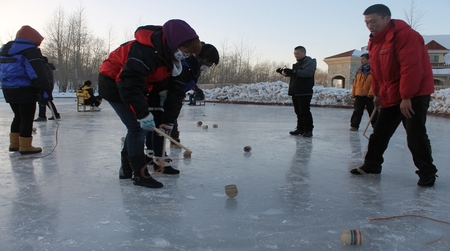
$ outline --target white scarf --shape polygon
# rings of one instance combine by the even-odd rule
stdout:
[[[173,61],[173,67],[174,65],[172,72],[172,76],[176,77],[177,76],[181,74],[182,70],[183,69],[182,64],[180,60],[175,60],[177,61]]]

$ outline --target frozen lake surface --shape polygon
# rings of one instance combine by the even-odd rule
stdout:
[[[422,188],[417,186],[418,179],[406,141],[404,129],[401,125],[394,135],[386,152],[382,175],[354,176],[348,171],[362,164],[368,141],[362,134],[369,117],[365,114],[359,132],[349,132],[350,109],[312,107],[315,126],[313,138],[291,136],[287,133],[295,127],[295,116],[292,106],[270,106],[219,104],[208,103],[204,106],[183,106],[179,120],[181,143],[193,151],[192,158],[183,160],[183,150],[167,147],[174,166],[182,171],[179,176],[160,175],[154,178],[165,184],[162,189],[153,189],[134,186],[131,180],[119,180],[121,139],[125,134],[125,128],[107,101],[103,102],[101,113],[76,112],[75,98],[56,98],[55,103],[62,117],[58,125],[55,121],[35,122],[34,145],[43,147],[42,159],[8,152],[10,124],[13,116],[8,104],[1,100],[0,107],[1,126],[0,157],[0,244],[2,250],[262,250],[450,250],[449,118],[429,116],[427,126],[439,177],[434,188]],[[344,245],[340,238],[342,230],[361,229],[365,238],[361,246]],[[236,184],[239,194],[233,198],[226,197],[224,186],[229,184]],[[207,130],[197,126],[197,120],[210,126]],[[371,219],[393,216],[406,216],[377,221]],[[244,153],[243,148],[248,145],[254,149],[249,153]]]

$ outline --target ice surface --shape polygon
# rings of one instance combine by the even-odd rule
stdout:
[[[1,131],[0,154],[0,250],[356,250],[447,250],[450,245],[450,217],[448,136],[450,129],[449,119],[429,115],[427,125],[439,177],[434,188],[417,188],[417,178],[401,125],[394,135],[387,150],[382,175],[352,176],[347,170],[361,165],[368,141],[361,132],[349,132],[350,109],[312,107],[315,126],[313,138],[305,138],[288,135],[296,123],[292,106],[240,105],[207,103],[206,106],[184,106],[179,119],[181,143],[193,151],[191,159],[183,159],[182,149],[169,148],[174,167],[181,169],[181,174],[175,177],[164,175],[154,177],[165,185],[161,190],[134,186],[130,180],[119,180],[120,151],[125,128],[107,102],[102,103],[102,112],[89,113],[77,112],[75,98],[56,98],[55,103],[61,114],[62,121],[35,122],[34,145],[43,147],[42,159],[8,152],[9,130],[12,114],[8,104],[0,102]],[[343,245],[339,235],[346,229],[362,229],[365,235],[364,244],[358,247]],[[417,217],[396,218],[382,221],[373,221],[369,219],[399,215],[415,215],[433,218],[446,222],[439,222]],[[236,183],[239,193],[235,198],[227,198],[223,186]],[[203,129],[197,125],[197,120],[209,125],[218,124],[218,128]],[[366,113],[360,127],[365,128],[368,118]],[[244,153],[243,146],[252,146],[252,152]]]

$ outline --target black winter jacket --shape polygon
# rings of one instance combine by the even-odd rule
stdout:
[[[313,95],[313,88],[315,81],[314,77],[317,65],[316,61],[317,60],[307,56],[293,64],[292,69],[295,71],[295,75],[290,76],[290,80],[288,92],[288,95],[293,96]]]

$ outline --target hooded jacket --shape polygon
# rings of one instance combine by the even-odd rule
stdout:
[[[48,78],[41,51],[36,47],[42,43],[43,38],[38,32],[29,26],[24,26],[17,32],[16,39],[5,44],[0,50],[0,81],[2,84],[2,88],[6,102],[11,103],[30,103],[37,102],[40,98],[39,94],[46,92],[50,96],[52,88]]]
[[[289,87],[288,91],[288,95],[293,96],[313,95],[313,87],[315,82],[314,77],[317,65],[316,60],[306,55],[305,57],[297,61],[297,63],[293,64],[292,69],[295,70],[295,74],[290,77]]]
[[[147,105],[146,94],[150,93],[153,88],[153,84],[163,82],[166,78],[170,76],[173,69],[173,53],[167,43],[178,46],[188,40],[198,37],[193,29],[188,26],[180,24],[185,22],[181,20],[171,20],[162,26],[155,26],[151,25],[139,27],[135,33],[135,40],[130,41],[123,44],[114,51],[110,53],[109,57],[103,62],[100,68],[99,85],[99,93],[102,97],[111,102],[124,103],[129,106],[138,119],[144,118],[149,114]],[[172,35],[167,38],[163,33],[163,28]],[[192,31],[187,34],[179,29],[189,29]],[[165,28],[166,24],[171,26]],[[177,29],[180,36],[177,36]]]
[[[434,92],[434,80],[428,53],[422,36],[411,28],[405,21],[392,19],[388,26],[375,36],[371,35],[368,44],[368,49],[371,59],[372,88],[374,95],[379,97],[381,107],[384,108],[400,104],[402,99],[410,99],[417,96],[429,95]]]

